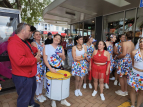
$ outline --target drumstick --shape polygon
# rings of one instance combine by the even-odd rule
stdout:
[[[64,73],[56,72],[63,75],[66,77],[67,77],[67,74],[62,74]]]

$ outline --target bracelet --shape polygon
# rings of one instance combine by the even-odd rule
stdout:
[[[81,55],[81,58],[84,58],[84,55]]]

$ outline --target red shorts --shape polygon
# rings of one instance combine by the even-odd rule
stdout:
[[[98,79],[104,79],[106,75],[107,65],[106,64],[104,65],[97,65],[93,63],[92,66],[92,77]]]

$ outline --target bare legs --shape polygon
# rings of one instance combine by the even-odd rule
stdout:
[[[88,75],[85,75],[84,78],[84,83],[86,83]],[[89,83],[91,83],[91,80],[89,80]]]
[[[86,85],[86,80],[87,76],[86,74],[84,77],[84,82]]]
[[[143,100],[143,90],[139,90],[138,93],[137,103],[137,107],[141,107],[140,106]]]
[[[94,78],[94,85],[95,91],[97,91],[98,81],[98,79]]]
[[[127,90],[127,76],[124,75],[123,77],[119,77],[119,79],[121,87],[121,91],[126,92]]]
[[[115,77],[115,80],[118,80],[118,76],[117,71],[116,69],[114,73]]]
[[[132,88],[130,93],[131,101],[132,105],[135,106],[136,94],[135,90],[136,89]]]
[[[139,90],[138,93],[137,102],[137,106],[135,107],[140,107],[141,104],[143,100],[143,90]],[[135,106],[136,94],[136,92],[134,88],[132,88],[130,93],[131,101],[132,105]]]
[[[103,93],[104,81],[104,79],[99,79],[100,89],[100,93]],[[98,83],[98,79],[94,78],[94,85],[95,91],[97,91]]]
[[[83,77],[75,76],[75,87],[76,89],[80,89],[82,85],[83,81]]]

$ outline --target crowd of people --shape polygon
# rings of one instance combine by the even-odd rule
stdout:
[[[137,106],[138,107],[141,105],[143,97],[143,66],[142,68],[143,61],[142,57],[143,53],[143,38],[140,38],[138,43],[139,47],[137,50],[134,49],[135,47],[132,41],[133,35],[133,31],[130,31],[125,34],[118,35],[112,34],[107,34],[107,41],[98,41],[98,44],[96,48],[96,41],[92,36],[87,36],[85,37],[81,36],[77,36],[73,39],[69,37],[67,44],[63,37],[59,34],[54,35],[52,39],[52,33],[48,32],[48,37],[45,41],[45,44],[40,42],[41,40],[41,33],[35,29],[34,29],[33,33],[29,25],[21,22],[18,26],[14,36],[11,36],[8,41],[8,52],[12,67],[12,78],[16,88],[18,94],[17,107],[39,107],[39,105],[33,101],[35,95],[36,100],[42,103],[47,99],[42,95],[43,83],[46,88],[45,74],[50,71],[53,73],[57,73],[56,69],[66,69],[62,63],[66,58],[68,61],[68,65],[67,69],[71,70],[71,74],[75,77],[75,96],[83,96],[81,89],[82,86],[85,90],[88,85],[91,90],[94,86],[94,90],[92,94],[93,98],[95,95],[96,97],[98,85],[100,88],[100,96],[102,101],[104,101],[106,96],[104,96],[104,87],[109,90],[109,80],[115,80],[113,85],[120,85],[122,89],[114,92],[120,96],[124,96],[128,95],[127,86],[130,85],[131,90],[130,94],[132,107],[135,107],[136,94],[138,91]],[[72,105],[65,99],[60,102],[64,105],[69,106]],[[52,99],[51,107],[56,107],[56,101]],[[29,42],[28,40],[31,36],[32,34],[33,40]],[[92,86],[92,79],[93,81],[93,86]]]

